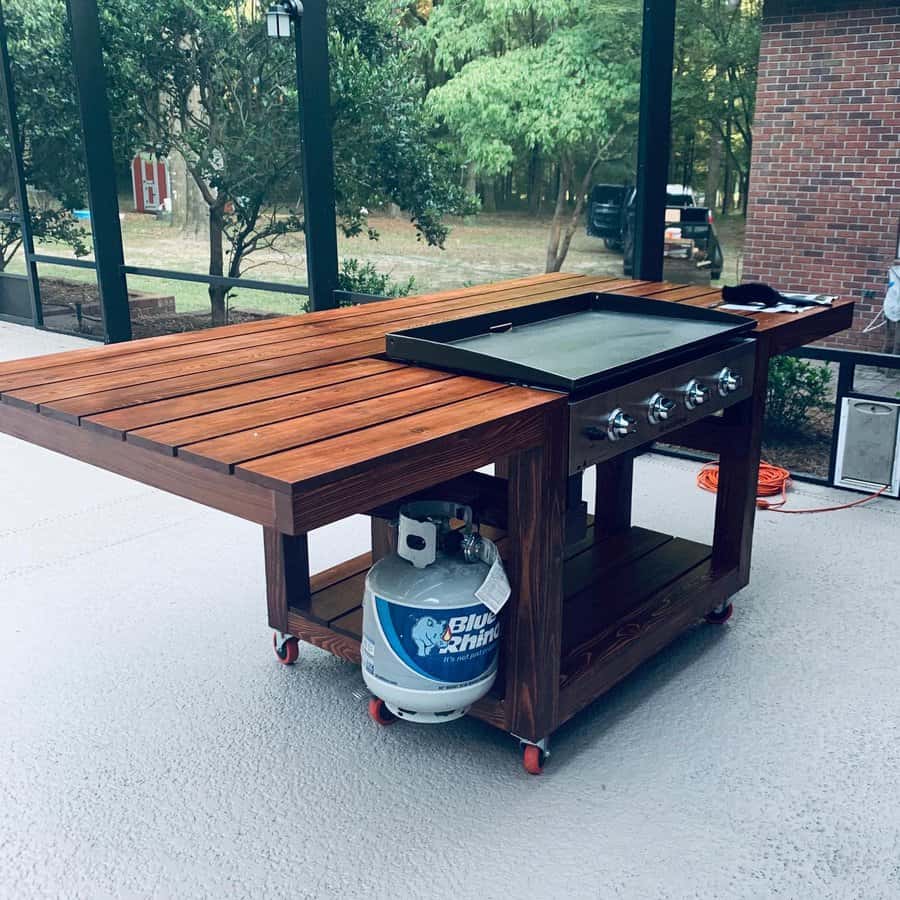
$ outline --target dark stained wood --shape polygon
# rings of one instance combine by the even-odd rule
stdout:
[[[366,454],[376,448],[369,444],[372,435],[364,430],[435,408],[448,409],[453,403],[483,397],[486,403],[490,395],[504,391],[502,384],[463,376],[446,379],[378,397],[376,402],[366,400],[244,431],[180,448],[178,454],[184,459],[222,471],[230,471],[233,466],[260,458],[272,459],[274,454],[296,453],[308,445],[323,444],[329,439],[349,433],[364,432],[357,435],[358,450]]]
[[[281,632],[288,632],[288,610],[292,607],[301,611],[308,610],[310,603],[310,583],[308,541],[306,534],[286,535],[271,528],[263,528],[269,626]]]
[[[327,569],[310,575],[310,587],[313,594],[320,592],[355,576],[362,572],[366,572],[373,564],[373,555],[368,552],[359,555]]]
[[[292,510],[296,530],[311,530],[360,510],[362,497],[372,504],[386,503],[421,489],[435,481],[451,479],[486,465],[498,450],[504,453],[515,448],[532,446],[541,439],[543,414],[538,408],[461,431],[453,432],[377,459],[371,459],[352,466],[336,480],[327,476],[316,478],[291,494],[276,493],[276,507],[279,497],[284,497]],[[279,507],[279,515],[286,516],[286,511]]]
[[[41,405],[40,412],[77,425],[83,417],[150,402],[179,397],[216,388],[242,384],[260,379],[312,369],[354,359],[361,359],[380,352],[383,347],[383,339],[353,345],[241,365],[112,390],[106,390],[81,397],[76,397]],[[7,397],[4,402],[16,402]],[[34,407],[28,404],[20,404],[28,408]]]
[[[329,652],[333,655],[359,665],[361,661],[359,636],[353,637],[346,634],[338,633],[327,626],[313,621],[295,610],[289,610],[287,632],[296,636],[302,640]]]
[[[119,441],[0,403],[0,431],[7,434],[149,485],[259,524],[277,527],[284,531],[293,531],[293,517],[278,518],[273,492],[249,483],[239,483],[236,479],[157,454],[137,447],[128,447]]]
[[[362,605],[364,594],[365,579],[369,566],[355,573],[351,576],[317,591],[313,595],[310,610],[311,618],[320,621],[324,624],[334,624],[335,620],[339,619]]]
[[[402,364],[371,358],[365,358],[335,365],[325,365],[317,368],[240,383],[234,385],[147,403],[141,403],[83,419],[81,426],[122,438],[127,432],[232,409],[247,405],[329,385],[351,383],[359,378],[402,369]]]
[[[376,561],[384,558],[395,552],[397,542],[396,531],[392,524],[391,520],[377,516],[372,516],[370,520],[372,549],[371,557]]]
[[[591,529],[581,551],[566,560],[564,571],[564,596],[568,600],[608,577],[613,570],[633,564],[672,539],[672,536],[638,527],[631,527],[629,530],[601,540],[595,539]]]
[[[627,453],[597,465],[595,476],[595,508],[594,533],[596,541],[602,541],[612,536],[626,532],[631,528],[631,521],[634,461],[636,455]]]
[[[595,640],[595,635],[641,606],[668,586],[710,558],[711,550],[708,546],[677,538],[664,542],[639,558],[637,564],[618,565],[614,563],[604,572],[599,573],[597,580],[580,592],[566,601],[563,620],[562,647],[563,656],[567,658],[589,651]]]
[[[349,380],[268,400],[245,404],[241,406],[128,432],[127,441],[173,455],[180,447],[252,429],[257,429],[280,422],[383,396],[410,388],[446,380],[452,377],[448,373],[411,367],[404,367],[385,373]]]
[[[538,446],[509,456],[509,540],[511,548],[508,565],[512,596],[504,612],[503,670],[507,730],[527,740],[537,741],[549,736],[558,722],[564,535],[560,526],[565,510],[566,454],[566,405],[560,404],[546,409],[542,443]]]
[[[722,446],[719,456],[719,473],[714,532],[713,571],[719,573],[737,569],[742,586],[748,582],[755,514],[755,508],[767,385],[770,342],[765,336],[756,340],[756,352],[753,395],[746,400],[725,410],[722,419],[725,426],[736,431],[735,439]]]
[[[363,611],[361,607],[358,607],[337,618],[330,623],[330,627],[336,631],[342,633],[359,641],[361,637],[363,629]]]
[[[707,561],[675,581],[665,590],[600,634],[591,648],[564,662],[560,695],[558,724],[562,724],[613,686],[739,589],[736,572],[716,578],[711,571],[711,563]]]
[[[507,525],[508,503],[507,481],[504,479],[478,472],[471,472],[449,481],[429,486],[423,490],[403,497],[393,502],[369,511],[371,515],[386,519],[396,519],[401,506],[411,502],[423,500],[442,500],[451,499],[455,502],[472,507],[477,521],[505,530]]]
[[[515,387],[502,387],[487,394],[375,426],[360,432],[320,441],[309,446],[264,457],[236,467],[234,472],[241,478],[288,492],[297,484],[307,489],[323,482],[346,478],[358,469],[367,467],[377,460],[383,469],[389,469],[389,459],[398,454],[407,459],[423,446],[461,437],[469,429],[488,423],[502,430],[505,423],[514,433],[516,416],[549,405],[566,402],[559,395]],[[406,491],[418,489],[443,478],[430,478],[423,484],[419,482]],[[516,444],[516,435],[508,431],[502,436],[508,444]],[[370,505],[376,505],[401,494],[393,494],[382,499],[373,498]],[[524,440],[536,443],[533,430]],[[431,452],[439,456],[441,451],[435,446]],[[456,470],[450,477],[463,473]]]

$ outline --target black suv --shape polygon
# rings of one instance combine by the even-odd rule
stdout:
[[[586,232],[588,236],[602,238],[607,249],[614,250],[621,250],[623,246],[623,233],[625,200],[631,189],[625,185],[599,184],[593,187],[588,203]]]

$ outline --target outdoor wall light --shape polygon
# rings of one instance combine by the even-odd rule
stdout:
[[[299,20],[303,13],[303,6],[301,0],[280,0],[268,8],[266,15],[268,37],[280,38],[291,37],[290,24],[292,20]]]

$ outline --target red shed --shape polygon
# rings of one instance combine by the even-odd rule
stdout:
[[[155,212],[171,208],[170,202],[171,190],[167,160],[158,158],[149,154],[136,154],[132,161],[132,175],[134,204],[136,212]]]

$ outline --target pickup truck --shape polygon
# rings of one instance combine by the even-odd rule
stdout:
[[[708,208],[695,205],[694,195],[691,190],[670,184],[667,188],[667,200],[664,226],[666,234],[664,256],[693,258],[698,268],[709,268],[711,280],[720,279],[724,260],[722,250],[714,228],[712,212]],[[626,199],[623,217],[623,274],[633,275],[634,261],[634,240],[636,189],[632,189]]]

